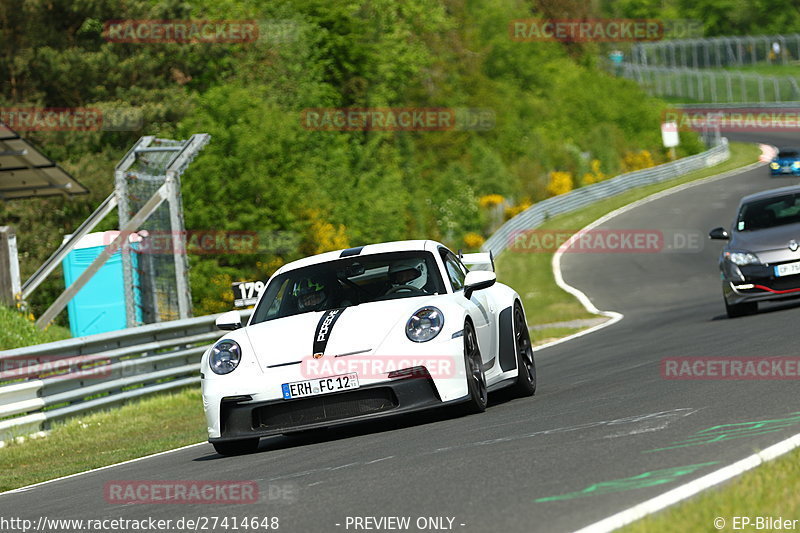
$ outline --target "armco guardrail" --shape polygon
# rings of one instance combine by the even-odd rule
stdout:
[[[699,154],[643,170],[624,174],[604,181],[579,188],[568,193],[550,198],[536,204],[509,220],[488,239],[481,248],[485,252],[490,251],[496,256],[506,249],[518,232],[533,229],[552,216],[570,212],[588,205],[602,199],[611,197],[633,188],[660,182],[675,178],[693,171],[708,167],[726,160],[731,156],[727,140],[723,138],[719,145]]]
[[[154,324],[101,334],[0,352],[0,440],[45,429],[54,421],[87,412],[100,410],[155,393],[195,384],[199,381],[199,360],[209,344],[222,335],[214,326],[217,315]],[[534,228],[551,216],[568,212],[636,187],[666,180],[724,161],[731,154],[725,139],[721,144],[703,153],[649,169],[625,174],[542,201],[510,220],[488,239],[482,248],[497,255],[506,248],[515,232]],[[243,318],[249,317],[250,311],[242,311]]]
[[[52,421],[121,404],[131,399],[199,383],[199,360],[209,344],[223,334],[215,328],[216,315],[206,316],[149,325],[0,352],[0,440],[47,429]],[[243,319],[252,311],[242,311]]]

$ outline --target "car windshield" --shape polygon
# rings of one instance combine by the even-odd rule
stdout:
[[[781,150],[778,154],[778,158],[797,158],[799,157],[798,152],[796,149],[784,149],[786,150]]]
[[[800,223],[800,193],[793,193],[782,196],[753,201],[743,205],[740,210],[737,221],[737,231],[749,231],[763,229],[790,224]]]
[[[371,302],[445,293],[444,284],[432,254],[424,251],[411,251],[349,257],[287,271],[273,278],[269,283],[254,313],[252,324],[303,313],[340,308]]]

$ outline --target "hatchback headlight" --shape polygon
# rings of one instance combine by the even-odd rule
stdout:
[[[437,307],[427,306],[418,310],[411,316],[406,325],[406,334],[409,339],[414,342],[424,342],[429,341],[436,337],[443,328],[444,320],[443,314]]]
[[[774,170],[775,170],[781,167],[780,166],[777,162],[771,162],[770,164],[770,168]]]
[[[241,359],[241,347],[234,341],[225,339],[219,342],[212,348],[209,358],[209,365],[211,369],[215,374],[222,375],[232,372],[238,365]]]
[[[800,161],[796,161],[792,163],[792,167],[796,169],[800,168]]]
[[[725,257],[734,264],[738,266],[753,264],[760,264],[760,261],[756,255],[748,252],[726,252]]]

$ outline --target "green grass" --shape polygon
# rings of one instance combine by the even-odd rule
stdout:
[[[44,437],[7,443],[0,452],[0,468],[4,473],[0,482],[0,490],[7,490],[203,441],[207,438],[199,388],[190,388],[177,393],[154,396],[119,408],[80,417],[56,425]],[[553,280],[550,265],[551,254],[507,253],[498,258],[498,272],[501,279],[515,288],[524,298],[531,323],[537,324],[592,317],[573,297],[557,288]],[[648,195],[675,185],[741,166],[757,159],[758,150],[751,145],[732,144],[733,157],[728,162],[666,183],[631,191],[570,214],[554,218],[546,223],[544,227],[555,228],[580,229],[593,220],[614,209]],[[551,327],[532,332],[536,343],[576,333],[581,328]]]
[[[713,520],[719,516],[726,520],[724,531],[732,531],[732,516],[780,516],[800,519],[800,451],[796,451],[783,458],[766,464],[719,489],[706,492],[692,500],[637,522],[623,529],[627,533],[662,531],[714,531]],[[592,317],[572,296],[558,288],[553,278],[551,267],[552,253],[526,253],[507,251],[497,258],[498,278],[516,289],[523,299],[530,324],[543,324]],[[753,144],[731,143],[731,159],[719,165],[692,173],[678,179],[633,190],[599,202],[578,211],[553,218],[542,225],[540,229],[578,230],[613,210],[666,189],[743,166],[758,160],[759,150]],[[581,329],[559,328],[544,328],[533,332],[537,344],[573,333]]]
[[[5,350],[71,338],[70,331],[64,327],[53,325],[42,331],[35,327],[34,323],[16,310],[0,306],[0,350]]]
[[[530,253],[507,250],[496,259],[496,266],[499,280],[515,289],[522,297],[529,324],[534,325],[594,317],[572,296],[559,288],[555,283],[551,268],[552,253]],[[555,217],[542,224],[538,229],[548,229],[576,231],[604,215],[623,206],[665,189],[737,168],[757,161],[760,151],[755,145],[740,143],[731,143],[731,159],[719,165],[691,173],[680,178],[628,191],[619,195],[595,203],[583,209]]]
[[[723,70],[737,72],[741,72],[753,74],[760,74],[768,76],[789,76],[800,77],[800,63],[790,63],[785,65],[781,64],[772,65],[764,63],[759,64],[742,66],[738,67],[729,67]],[[709,69],[712,70],[719,70],[717,69]]]
[[[161,394],[108,411],[95,413],[72,419],[57,425],[42,438],[27,438],[22,442],[9,441],[0,451],[0,491],[7,490],[187,445],[204,441],[207,437],[200,390],[196,387],[169,394]]]
[[[800,519],[800,450],[795,450],[789,454],[760,466],[722,486],[705,492],[690,500],[638,521],[620,530],[626,533],[634,533],[660,531],[716,531],[713,522],[719,516],[725,520],[725,527],[720,531],[735,531],[732,522],[734,516],[744,516],[755,517],[761,516],[782,517],[788,519]],[[757,531],[752,524],[748,527],[738,529],[742,531]],[[762,528],[761,531],[774,531],[770,528]],[[790,527],[788,531],[797,530]]]

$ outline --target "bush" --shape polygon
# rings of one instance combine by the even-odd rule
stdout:
[[[549,182],[547,186],[547,193],[551,196],[556,196],[570,192],[573,188],[573,179],[571,173],[559,171],[552,171],[550,174]]]

